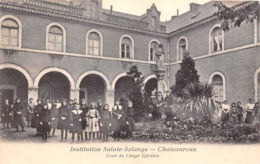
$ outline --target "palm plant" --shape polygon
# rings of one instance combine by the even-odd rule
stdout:
[[[186,86],[182,91],[182,96],[184,99],[184,103],[185,105],[184,110],[190,113],[193,118],[197,119],[200,117],[202,117],[207,116],[212,117],[218,109],[219,102],[215,101],[213,97],[214,97],[215,93],[214,87],[212,85],[207,83],[195,82],[196,83],[191,83]]]

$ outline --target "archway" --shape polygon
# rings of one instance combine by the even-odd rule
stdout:
[[[71,86],[69,79],[63,74],[59,72],[49,72],[45,74],[44,74],[39,81],[39,85],[38,83],[39,89],[38,94],[38,98],[45,100],[48,98],[51,100],[55,100],[55,102],[58,98],[59,100],[64,99],[69,99]]]
[[[26,106],[28,97],[28,81],[26,75],[25,75],[20,71],[17,70],[13,68],[1,68],[0,71],[0,106],[2,106],[2,104],[6,98],[9,99],[9,100],[11,104],[13,103],[15,98],[19,97],[20,98],[23,105]]]
[[[80,97],[78,98],[85,98],[88,104],[89,104],[92,102],[96,102],[99,100],[105,101],[105,89],[107,88],[107,84],[104,79],[100,76],[95,74],[89,74],[83,78],[79,84],[80,90]]]

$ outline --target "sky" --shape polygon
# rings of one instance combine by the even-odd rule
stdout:
[[[161,13],[161,21],[171,20],[171,16],[177,15],[177,9],[179,9],[179,14],[185,13],[185,12],[189,11],[190,7],[189,4],[193,2],[194,3],[203,4],[209,1],[210,0],[103,0],[103,8],[108,9],[110,9],[110,6],[113,5],[113,10],[121,12],[140,16],[141,15],[145,13],[147,9],[151,7],[154,2],[157,8]]]

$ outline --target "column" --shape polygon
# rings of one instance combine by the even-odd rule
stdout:
[[[38,87],[28,87],[28,99],[33,98],[34,102],[36,102],[38,98]]]
[[[78,101],[79,103],[79,99],[80,89],[78,88],[74,89],[71,89],[70,92],[70,99],[75,99],[75,97]]]
[[[111,110],[114,104],[114,100],[115,102],[114,98],[115,90],[113,89],[107,89],[105,92],[105,102],[109,105],[110,109]]]

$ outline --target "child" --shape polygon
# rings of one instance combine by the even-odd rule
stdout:
[[[169,121],[173,118],[172,106],[173,104],[173,99],[170,92],[168,90],[166,93],[165,101],[165,105],[166,109],[165,107],[166,120]]]
[[[132,132],[134,129],[134,123],[135,125],[134,116],[134,110],[132,101],[128,101],[128,103],[126,111],[126,121],[127,119],[126,124],[128,125],[127,136],[129,138],[133,137],[132,136]]]
[[[18,131],[18,127],[21,126],[22,130],[22,132],[26,132],[24,130],[25,121],[24,123],[23,114],[23,107],[21,103],[21,100],[18,98],[17,98],[14,105],[13,104],[14,116],[14,121],[15,123],[16,131]]]
[[[80,108],[83,112],[83,113],[85,117],[88,111],[88,106],[86,104],[86,100],[83,98],[81,99]],[[85,129],[86,127],[86,119],[83,119],[81,123],[82,123],[82,128]],[[85,141],[87,141],[87,132],[85,132]]]
[[[247,115],[246,116],[245,123],[252,124],[252,123],[254,119],[253,113],[255,105],[252,101],[252,99],[249,99],[249,102],[246,106]]]
[[[112,131],[114,131],[114,140],[115,140],[119,141],[120,133],[123,128],[123,127],[125,124],[124,116],[124,112],[123,108],[120,104],[120,100],[117,99],[115,102],[115,106],[112,109]]]
[[[51,113],[49,109],[48,110],[48,105],[49,104],[45,103],[44,102],[42,110],[40,111],[39,118],[40,123],[39,128],[40,132],[41,130],[42,136],[42,141],[47,142],[47,136],[48,136],[47,134],[49,131],[51,127],[50,124],[51,126]]]
[[[236,106],[236,104],[234,101],[231,105],[230,115],[231,121],[232,124],[236,125],[238,122],[238,110]]]
[[[37,104],[34,108],[33,123],[32,127],[35,128],[36,128],[37,134],[36,132],[37,137],[40,133],[39,130],[39,115],[42,109],[42,101],[43,100],[39,99],[37,100]]]
[[[65,142],[67,139],[67,135],[69,127],[69,120],[70,122],[69,113],[69,109],[68,109],[66,100],[62,100],[61,102],[62,106],[59,108],[58,109],[58,124],[57,128],[61,130],[61,141],[63,141],[64,135],[64,131],[65,133]]]
[[[89,138],[91,141],[91,135],[93,138],[93,142],[95,138],[95,133],[98,132],[99,132],[99,128],[98,124],[99,114],[98,109],[97,111],[95,103],[91,103],[90,108],[86,115],[86,125],[85,132],[88,132],[89,134]]]
[[[5,99],[5,102],[2,107],[2,118],[1,120],[3,124],[3,128],[5,129],[5,124],[7,124],[7,128],[9,128],[9,124],[11,123],[12,119],[12,109],[10,103],[9,105],[9,100],[7,99]]]
[[[106,141],[108,141],[108,134],[110,130],[111,124],[111,112],[109,110],[109,105],[107,104],[105,104],[103,108],[100,112],[100,134],[104,135],[103,136],[103,140]]]
[[[46,103],[47,105],[49,110],[53,109],[52,108],[52,104],[50,103],[50,99],[48,98],[46,99]]]
[[[97,101],[97,109],[99,113],[102,111],[102,108],[103,108],[103,103],[102,100],[99,100]],[[97,132],[97,138],[99,138],[100,139],[101,138],[101,134],[99,132]],[[98,124],[100,128],[100,122]],[[101,121],[99,120],[99,121]]]
[[[164,108],[165,104],[163,96],[161,92],[159,92],[158,95],[157,99],[158,98],[156,115],[157,117],[155,118],[160,119],[162,118],[162,116],[163,112],[164,114]]]
[[[237,108],[238,116],[237,114],[238,118],[238,123],[241,124],[242,122],[244,111],[242,105],[241,107],[241,103],[239,100],[237,103]]]
[[[227,103],[227,101],[226,99],[222,105],[222,112],[221,117],[222,125],[224,125],[228,122],[229,118],[229,115],[230,107]]]
[[[53,137],[55,135],[55,131],[57,127],[58,121],[58,109],[56,103],[53,102],[51,112],[51,121],[52,135]]]
[[[33,117],[33,113],[35,104],[33,102],[33,98],[30,98],[28,104],[27,108],[27,112],[26,119],[28,123],[28,127],[32,126],[31,125],[31,124]]]
[[[73,111],[72,109],[72,114],[70,120],[71,124],[70,125],[70,133],[72,133],[72,142],[74,142],[74,138],[76,132],[78,136],[78,141],[83,140],[83,131],[81,123],[84,117],[83,111],[81,109],[80,111],[80,106],[79,104],[75,104],[74,107]]]

